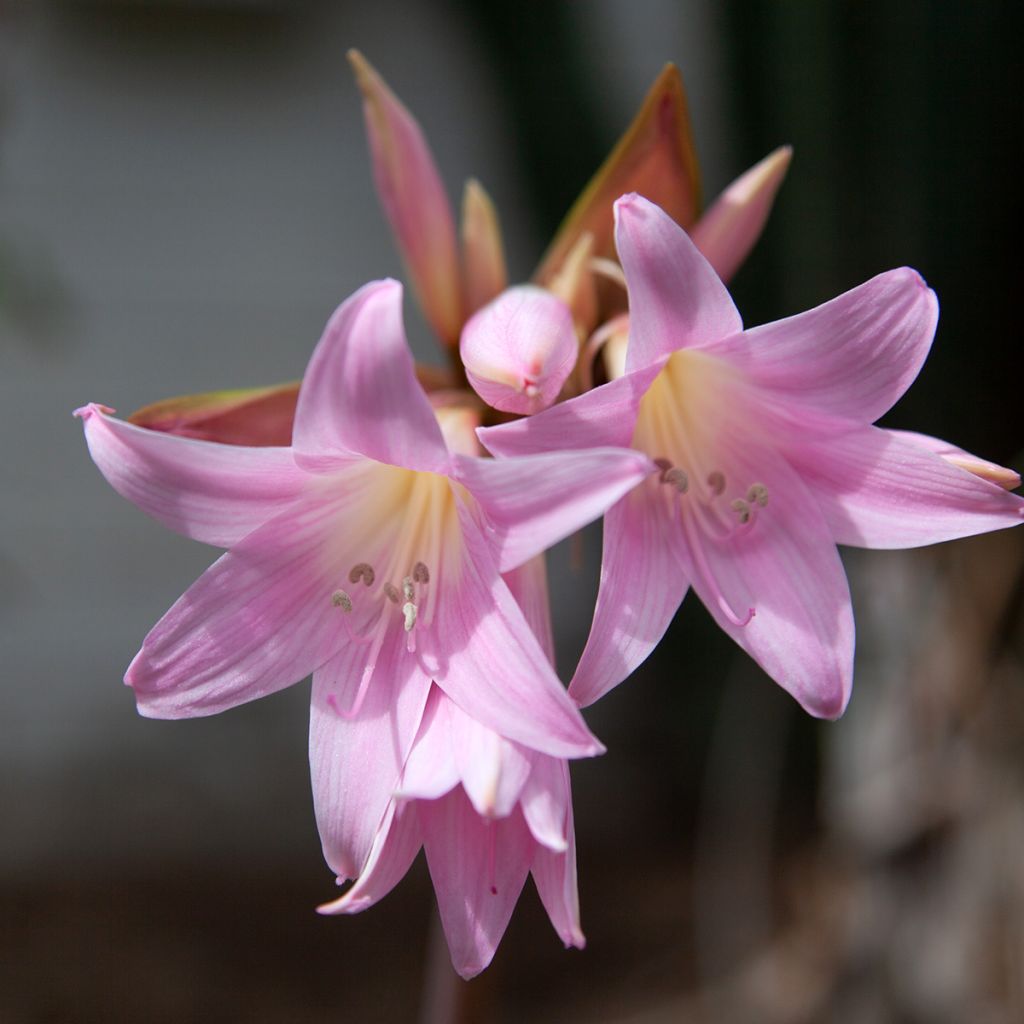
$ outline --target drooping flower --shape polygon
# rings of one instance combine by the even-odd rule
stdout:
[[[381,281],[361,289],[335,312],[311,360],[298,397],[291,448],[225,445],[146,430],[113,418],[107,408],[93,404],[79,410],[92,456],[113,487],[159,521],[188,536],[230,549],[182,596],[149,634],[125,675],[143,715],[172,718],[212,714],[290,685],[313,672],[314,706],[332,714],[332,745],[313,751],[318,820],[330,864],[340,876],[359,875],[418,728],[432,682],[468,715],[505,738],[555,757],[587,756],[601,749],[578,715],[499,573],[512,569],[601,512],[651,469],[647,457],[628,451],[573,452],[522,460],[485,460],[453,449],[415,376],[401,321],[401,286]]]
[[[850,693],[854,636],[849,591],[835,544],[882,548],[910,547],[1018,525],[1024,515],[1024,501],[1001,487],[1020,484],[1016,474],[932,439],[872,426],[912,384],[929,350],[937,319],[937,299],[912,269],[893,270],[801,315],[745,331],[726,288],[686,234],[659,208],[635,194],[618,200],[616,237],[629,294],[629,343],[622,377],[528,419],[480,432],[487,448],[506,456],[562,447],[631,444],[650,455],[661,470],[612,508],[605,518],[601,587],[589,639],[569,691],[581,705],[589,704],[627,677],[659,641],[690,585],[722,628],[812,714],[831,718],[843,712]]]

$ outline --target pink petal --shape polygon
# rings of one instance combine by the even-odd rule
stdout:
[[[759,386],[769,391],[780,404],[806,408],[835,417],[870,423],[886,412],[914,380],[931,346],[938,315],[937,299],[914,270],[903,268],[884,273],[822,305],[799,315],[749,330],[717,347],[714,354],[728,359]]]
[[[667,497],[664,486],[653,481],[633,492],[607,512],[605,519],[600,587],[589,637],[569,689],[570,696],[583,707],[592,703],[628,677],[648,656],[665,633],[689,586],[678,526],[670,519],[663,504]]]
[[[539,845],[536,850],[531,870],[538,892],[552,924],[565,946],[581,949],[585,948],[585,938],[581,930],[577,878],[575,835],[571,800],[567,799],[564,828],[567,840],[564,853]],[[569,785],[568,766],[563,762],[554,762],[559,765],[564,776],[564,785],[567,798]]]
[[[846,578],[830,531],[813,497],[792,469],[765,450],[750,450],[734,457],[724,474],[741,491],[754,481],[766,485],[769,496],[767,506],[759,511],[754,522],[725,541],[715,541],[703,533],[702,554],[710,576],[691,558],[691,584],[720,626],[813,716],[831,718],[840,716],[849,698],[852,676],[854,633],[852,611]],[[736,626],[723,612],[718,600],[720,594],[740,617],[753,607],[755,614],[746,626]],[[721,500],[732,498],[731,488]]]
[[[740,267],[759,238],[772,207],[777,192],[787,172],[792,156],[792,147],[785,146],[777,149],[734,181],[715,201],[691,230],[691,239],[723,281],[728,281]]]
[[[398,620],[389,624],[387,635],[372,663],[368,664],[374,645],[351,643],[314,672],[310,723],[309,752],[315,811],[326,861],[340,878],[360,876],[388,804],[396,788],[424,711],[430,684],[409,652]],[[350,717],[366,670],[373,672],[357,715]]]
[[[567,830],[567,823],[571,823],[571,803],[568,768],[566,761],[537,754],[533,760],[532,770],[522,791],[521,806],[526,824],[537,843],[555,852],[563,852],[568,849],[570,834]]]
[[[555,650],[549,600],[548,579],[545,556],[541,554],[529,560],[515,569],[501,575],[550,663],[555,664]]]
[[[339,898],[317,908],[318,912],[326,915],[358,913],[373,905],[389,893],[406,874],[421,846],[420,822],[416,806],[392,800],[374,840],[362,873],[354,884]]]
[[[333,553],[339,518],[343,521],[348,497],[342,487],[334,497],[301,498],[294,506],[248,535],[205,572],[170,609],[147,636],[124,678],[134,688],[140,713],[148,717],[174,718],[210,715],[276,691],[300,680],[333,655],[345,640],[331,596],[348,565]]]
[[[454,753],[448,708],[451,702],[439,688],[431,685],[416,740],[406,761],[396,796],[401,799],[437,799],[459,784],[461,780]]]
[[[300,389],[294,427],[294,445],[298,462],[316,470],[351,452],[382,462],[411,469],[444,472],[447,464],[447,452],[435,415],[416,377],[413,360],[406,341],[401,315],[402,287],[396,281],[379,281],[366,285],[344,302],[334,313],[310,360]]]
[[[915,432],[896,430],[889,430],[892,436],[922,447],[938,455],[951,464],[998,485],[1007,490],[1013,490],[1021,486],[1021,476],[1014,470],[990,461],[968,452],[946,441]]]
[[[436,894],[440,914],[455,970],[464,978],[471,978],[488,966],[503,935],[524,883],[533,857],[534,844],[519,812],[498,820],[481,818],[460,788],[439,800],[417,803],[429,869]]]
[[[565,451],[508,459],[479,459],[455,456],[455,476],[473,495],[486,515],[488,540],[498,550],[499,566],[502,572],[514,568],[601,515],[606,509],[650,474],[655,468],[646,455],[631,449],[589,449],[581,451]]]
[[[663,360],[587,392],[579,397],[558,404],[538,414],[498,426],[479,429],[477,433],[485,447],[494,454],[503,457],[560,451],[568,447],[578,449],[629,446],[634,432],[640,401],[663,365]]]
[[[466,511],[460,508],[464,550],[458,564],[450,567],[439,584],[433,623],[419,641],[425,671],[467,714],[489,728],[532,749],[563,757],[589,756],[603,751],[572,704],[507,588],[494,569],[490,550]]]
[[[572,316],[568,306],[549,292],[536,286],[524,285],[507,289],[472,316],[462,330],[460,352],[470,385],[486,403],[500,410],[528,415],[538,412],[554,403],[576,361],[578,342]]]
[[[358,51],[350,50],[348,55],[364,98],[364,110],[377,190],[428,321],[443,341],[455,345],[463,319],[455,225],[451,208],[429,147],[417,122]]]
[[[496,210],[492,201],[478,181],[470,179],[464,189],[461,228],[463,281],[467,315],[472,313],[498,296],[507,285],[507,273],[501,231]]]
[[[219,546],[230,546],[289,506],[310,478],[296,464],[289,448],[250,448],[200,441],[144,429],[108,415],[104,407],[92,404],[75,411],[83,419],[89,452],[103,475],[116,491],[164,525],[188,537]]]
[[[664,211],[639,195],[622,196],[615,204],[617,249],[628,284],[630,315],[630,339],[626,362],[626,372],[645,367],[679,349],[705,347],[742,330],[742,321],[724,285],[687,235]]]
[[[873,548],[902,548],[928,544],[1019,525],[1024,519],[1024,500],[999,486],[970,472],[901,435],[873,427],[861,427],[819,443],[806,443],[789,456],[814,494],[838,543]]]

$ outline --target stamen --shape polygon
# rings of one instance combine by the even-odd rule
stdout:
[[[351,613],[353,608],[352,600],[345,591],[338,589],[332,595],[332,603],[335,607],[339,607],[346,613]]]
[[[750,504],[746,501],[742,499],[736,499],[731,502],[731,507],[736,513],[741,525],[745,525],[749,523],[753,513]]]
[[[407,633],[411,632],[416,624],[417,614],[417,606],[411,601],[407,601],[402,605],[402,610],[404,617],[404,628]]]
[[[746,499],[748,502],[755,503],[762,508],[766,506],[768,502],[768,489],[764,484],[758,483],[753,483],[748,490]]]
[[[689,487],[689,481],[686,473],[678,467],[672,467],[662,473],[661,478],[663,482],[675,488],[680,495],[686,493]]]
[[[430,580],[430,574],[426,565],[422,561],[415,563],[412,572],[412,578],[416,583],[427,584]]]
[[[725,489],[726,485],[726,479],[722,472],[715,470],[710,473],[707,478],[707,483],[715,496],[721,495]]]
[[[414,600],[415,594],[411,577],[407,576],[402,580],[402,592],[406,602],[411,602]]]
[[[370,564],[363,562],[353,566],[349,573],[349,581],[354,584],[359,582],[361,578],[367,587],[372,586],[375,580],[375,572]]]
[[[664,483],[666,473],[673,468],[673,463],[668,459],[664,457],[658,457],[651,460],[660,469],[659,478]]]
[[[395,604],[399,604],[401,600],[401,596],[397,588],[391,583],[389,582],[384,584],[383,591],[388,600]]]

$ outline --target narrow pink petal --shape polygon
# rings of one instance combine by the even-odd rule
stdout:
[[[571,803],[568,768],[566,761],[537,754],[533,759],[532,770],[522,792],[521,805],[526,824],[535,840],[543,846],[555,852],[563,852],[567,850],[570,838],[567,828],[571,818]]]
[[[661,209],[639,195],[622,196],[615,204],[617,248],[629,289],[630,337],[626,360],[626,371],[647,366],[681,348],[705,347],[742,330],[742,321],[725,286],[685,232]]]
[[[343,303],[333,315],[312,356],[301,385],[295,417],[294,445],[299,463],[316,470],[340,454],[357,453],[377,461],[411,469],[444,472],[448,454],[431,406],[418,380],[402,323],[402,288],[396,281],[377,281],[363,287]]]
[[[455,456],[456,477],[477,499],[486,516],[489,542],[497,552],[502,572],[516,567],[596,518],[655,469],[645,454],[629,449],[589,449],[501,459],[477,459]]]
[[[566,836],[566,847],[563,853],[544,846],[537,846],[531,871],[540,897],[552,924],[565,946],[580,949],[585,948],[585,938],[581,929],[577,880],[576,849],[572,805],[568,798],[569,790],[568,765],[563,762],[554,762],[559,765],[564,776],[564,786],[567,797],[564,828]]]
[[[470,314],[497,297],[507,285],[507,274],[501,230],[496,209],[489,196],[477,180],[471,178],[466,185],[463,196],[461,228],[463,281],[466,313]]]
[[[402,799],[438,799],[461,782],[454,752],[448,708],[451,702],[437,686],[431,686],[416,739],[407,759],[396,795]]]
[[[846,577],[830,530],[812,494],[788,465],[765,450],[736,453],[724,473],[731,483],[722,499],[726,504],[755,481],[768,487],[768,506],[758,510],[755,521],[722,542],[701,533],[701,551],[689,569],[693,587],[720,626],[812,715],[833,719],[842,713],[849,698],[852,676],[854,633],[852,611]],[[752,608],[755,616],[744,626],[737,626],[721,609],[720,595],[739,617]]]
[[[452,559],[438,584],[433,624],[418,640],[425,670],[467,714],[489,728],[532,749],[563,757],[591,756],[604,750],[588,729],[555,674],[508,589],[497,574],[488,546],[467,512],[460,508],[464,549],[459,560]]]
[[[591,704],[624,680],[647,658],[666,631],[686,592],[689,580],[683,569],[679,527],[667,514],[667,488],[653,481],[636,489],[605,514],[600,587],[590,634],[569,689],[570,696],[583,707]]]
[[[1007,490],[1014,490],[1021,485],[1021,475],[1014,470],[982,458],[943,440],[915,432],[896,430],[889,430],[892,436],[922,447],[940,456],[951,464],[998,485]]]
[[[388,806],[386,814],[376,835],[362,873],[354,884],[340,897],[317,908],[318,912],[326,915],[358,913],[373,905],[389,893],[408,871],[422,844],[419,819],[415,805],[393,800]]]
[[[251,448],[205,442],[144,429],[108,415],[104,407],[92,404],[75,411],[83,419],[89,452],[105,478],[117,492],[164,525],[188,537],[219,546],[230,546],[289,506],[309,479],[307,474],[296,466],[290,449],[265,447]]]
[[[550,663],[555,664],[555,651],[549,599],[548,578],[545,555],[540,554],[512,570],[501,575]]]
[[[507,289],[473,315],[462,330],[460,352],[470,385],[486,403],[500,410],[527,415],[533,414],[553,404],[576,361],[578,341],[569,306],[548,291],[532,285],[522,285]]]
[[[769,391],[779,403],[803,408],[869,424],[886,412],[914,380],[932,344],[938,313],[937,298],[914,270],[904,268],[886,272],[822,305],[795,316],[746,331],[716,348],[715,355],[728,359],[760,387]]]
[[[792,158],[792,147],[784,146],[774,151],[728,186],[691,229],[691,239],[723,281],[728,281],[740,267],[759,238]]]
[[[372,665],[366,663],[374,648],[370,644],[351,643],[313,673],[309,749],[314,804],[325,859],[340,878],[360,876],[388,804],[396,789],[422,718],[430,683],[405,647],[405,638],[397,619],[391,624]],[[351,715],[366,670],[372,671],[364,700],[355,715]]]
[[[148,717],[173,718],[209,715],[265,695],[297,682],[323,663],[345,643],[345,634],[331,596],[349,563],[341,561],[334,540],[349,500],[344,488],[335,488],[337,495],[300,499],[295,506],[251,533],[216,562],[179,599],[151,631],[126,673],[125,681],[134,688],[140,713]]]
[[[575,448],[628,447],[631,443],[641,399],[663,366],[663,360],[589,391],[578,397],[558,404],[538,414],[498,426],[478,429],[478,436],[486,448],[494,454],[503,457],[560,451],[568,447]]]
[[[508,816],[516,805],[531,772],[534,756],[531,752],[507,740],[470,717],[445,696],[445,710],[448,716],[453,754],[464,789],[477,813],[485,817],[498,818]]]
[[[790,453],[790,458],[815,496],[838,543],[871,548],[902,548],[924,545],[1018,525],[1024,520],[1024,501],[995,483],[977,476],[908,438],[876,427],[861,427],[819,443],[808,443]]]
[[[377,190],[428,321],[443,341],[456,345],[463,317],[456,232],[452,210],[430,149],[417,122],[361,54],[352,49],[348,55],[364,98],[364,111]]]
[[[479,817],[461,788],[436,801],[417,803],[428,864],[454,969],[464,978],[471,978],[488,966],[504,933],[530,868],[535,846],[518,811],[506,818],[496,820]]]

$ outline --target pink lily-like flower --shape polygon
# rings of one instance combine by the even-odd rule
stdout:
[[[629,451],[573,452],[522,460],[488,460],[454,451],[416,377],[401,321],[401,285],[386,281],[366,285],[333,315],[302,379],[291,448],[225,445],[146,430],[118,420],[97,404],[79,410],[92,456],[112,487],[158,520],[188,537],[231,548],[181,597],[147,637],[125,675],[143,715],[172,718],[211,714],[281,689],[313,672],[313,733],[330,714],[330,742],[311,744],[317,813],[328,861],[340,876],[359,875],[415,737],[432,681],[478,723],[530,749],[561,758],[600,753],[499,573],[512,569],[600,513],[650,471],[649,459]]]
[[[567,761],[538,753],[508,740],[470,718],[439,688],[433,686],[396,795],[388,806],[359,879],[340,898],[319,908],[325,914],[358,913],[380,900],[400,881],[423,846],[454,968],[463,978],[470,978],[488,966],[503,935],[528,873],[532,874],[551,922],[566,947],[583,948],[585,942],[579,922],[574,831]]]
[[[652,457],[661,470],[610,510],[605,519],[601,587],[589,639],[569,691],[582,706],[591,703],[629,675],[658,642],[691,584],[720,626],[813,715],[835,718],[845,709],[851,689],[854,633],[849,591],[835,544],[882,548],[917,546],[1017,525],[1024,516],[1024,501],[999,485],[1019,485],[1018,476],[936,440],[873,427],[914,380],[932,344],[938,301],[914,270],[892,270],[806,313],[745,331],[726,288],[690,239],[661,209],[633,194],[616,202],[616,239],[629,293],[629,344],[621,378],[528,419],[480,431],[486,447],[504,456],[557,448],[571,442],[582,446],[632,444]]]

